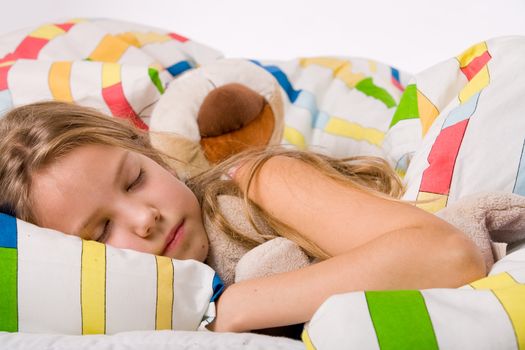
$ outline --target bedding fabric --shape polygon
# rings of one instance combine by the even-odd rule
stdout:
[[[280,85],[285,99],[285,127],[283,144],[300,149],[310,149],[335,156],[376,155],[387,159],[404,179],[408,189],[405,199],[434,199],[423,209],[435,212],[465,195],[481,191],[506,191],[523,195],[521,163],[525,133],[523,114],[525,110],[525,77],[519,74],[525,67],[525,37],[495,38],[473,46],[461,54],[413,77],[392,67],[372,60],[341,57],[303,58],[289,61],[247,60],[269,71]],[[24,103],[55,99],[92,106],[117,117],[129,118],[140,128],[149,129],[151,112],[168,84],[186,71],[222,58],[220,52],[175,33],[121,21],[78,19],[31,28],[0,37],[0,112]],[[522,248],[507,256],[495,265],[489,277],[459,289],[415,291],[356,292],[331,298],[318,311],[303,333],[303,341],[310,349],[359,348],[402,348],[411,347],[474,349],[485,348],[525,348],[525,320],[524,261]],[[269,348],[303,345],[299,342],[249,334],[235,335],[170,332],[123,332],[141,329],[142,325],[131,326],[118,322],[111,329],[117,335],[77,338],[65,336],[0,333],[0,343],[19,346],[58,344],[121,346],[139,338],[152,341],[156,349],[175,340],[180,334],[184,347],[259,346]],[[4,331],[24,330],[38,332],[77,333],[60,325],[55,309],[49,307],[27,328],[18,329],[0,322]],[[47,280],[64,285],[79,285],[79,278],[70,271],[60,276],[51,274]],[[19,281],[33,281],[41,271],[28,260],[29,268],[16,271]],[[53,246],[64,239],[63,235],[41,236],[44,243],[37,243],[40,232],[28,238],[31,244]],[[29,293],[39,307],[57,298],[51,293]],[[15,294],[12,290],[9,299],[2,291],[0,309],[9,311]],[[3,239],[0,252],[13,255],[12,244]],[[140,270],[138,259],[124,261],[128,270]],[[0,259],[1,270],[9,269],[13,257]],[[78,240],[75,248],[63,248],[60,253],[66,256],[83,244]],[[210,284],[213,280],[210,270],[203,270]],[[125,251],[109,249],[116,255],[129,255]],[[215,294],[211,286],[205,299]],[[197,313],[191,317],[200,320],[204,314]],[[111,333],[105,328],[93,333]]]

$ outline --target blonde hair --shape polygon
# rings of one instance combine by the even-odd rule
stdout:
[[[31,209],[31,184],[33,175],[80,146],[91,144],[101,144],[120,147],[146,155],[168,170],[166,155],[152,147],[148,133],[138,129],[125,120],[109,117],[95,109],[62,102],[40,102],[12,109],[0,122],[0,207],[12,211],[18,218],[38,225],[37,219]],[[400,198],[403,192],[403,187],[399,178],[387,162],[380,158],[367,156],[338,159],[316,153],[286,149],[281,147],[267,147],[263,149],[254,149],[240,153],[211,168],[198,175],[186,180],[186,184],[196,195],[203,211],[210,219],[212,224],[241,243],[250,248],[260,244],[238,231],[225,219],[218,202],[218,196],[224,194],[234,195],[244,199],[244,209],[251,223],[258,232],[263,235],[255,223],[255,216],[264,219],[275,235],[285,236],[300,245],[311,257],[326,258],[330,256],[312,242],[264,210],[248,198],[248,191],[253,179],[266,161],[277,155],[295,158],[313,166],[327,176],[347,186],[360,189],[385,198],[396,200]],[[246,162],[250,160],[249,180],[245,188],[241,188],[233,181],[224,176],[233,167]],[[275,236],[263,237],[269,240]]]

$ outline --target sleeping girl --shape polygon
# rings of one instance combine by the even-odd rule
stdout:
[[[484,276],[485,264],[476,246],[461,232],[441,219],[399,199],[403,191],[400,180],[386,162],[378,158],[362,157],[340,160],[313,153],[274,148],[244,152],[183,183],[167,164],[163,155],[151,146],[148,135],[120,119],[108,117],[93,109],[60,102],[42,102],[15,108],[0,121],[0,205],[19,218],[35,224],[113,246],[179,259],[194,259],[205,262],[210,248],[202,216],[217,209],[217,195],[225,193],[242,197],[249,212],[258,214],[274,232],[295,242],[318,262],[307,267],[267,277],[243,281],[229,286],[218,300],[216,320],[209,327],[214,330],[240,332],[307,322],[323,301],[333,294],[361,290],[444,288],[457,287]],[[216,220],[235,239],[254,244],[229,225],[219,211],[215,210]]]

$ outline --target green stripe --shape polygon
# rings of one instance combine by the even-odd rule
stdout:
[[[389,349],[424,349],[429,350],[438,349],[438,345],[431,321],[422,294],[418,291],[371,291],[365,293],[370,313],[377,337],[379,345],[382,350]]]
[[[5,248],[0,247],[0,331],[11,332],[18,332],[18,319],[17,296],[17,249]]]
[[[388,91],[374,84],[372,78],[366,78],[358,82],[355,88],[360,91],[366,95],[377,99],[381,101],[389,108],[396,106],[396,102],[392,96],[388,92]]]
[[[418,104],[417,99],[417,88],[415,84],[409,84],[405,89],[398,106],[395,112],[389,127],[390,129],[400,121],[410,119],[415,119],[419,118]]]
[[[164,92],[164,88],[160,79],[159,76],[158,70],[157,70],[153,68],[149,68],[148,70],[148,74],[149,74],[151,80],[158,90],[160,94],[163,94]]]

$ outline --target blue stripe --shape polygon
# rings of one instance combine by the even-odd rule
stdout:
[[[303,108],[309,111],[312,117],[311,123],[313,128],[315,124],[316,119],[319,112],[317,105],[316,96],[310,92],[306,90],[301,90],[299,95],[294,104],[295,106]]]
[[[525,140],[522,148],[522,152],[519,165],[518,172],[516,176],[516,181],[513,189],[513,193],[520,195],[525,196]]]
[[[326,113],[322,112],[320,112],[317,116],[314,127],[319,129],[324,130],[330,119],[330,118]]]
[[[224,291],[225,287],[223,282],[217,273],[215,273],[212,286],[214,294],[210,300],[210,302],[214,302],[222,293]]]
[[[17,218],[7,215],[3,213],[0,213],[0,247],[7,248],[12,248],[17,249]]]
[[[188,61],[181,61],[167,68],[168,71],[172,76],[176,76],[182,73],[187,70],[191,69],[192,67]]]
[[[287,95],[291,103],[294,103],[298,96],[301,90],[295,90],[286,75],[279,67],[275,66],[269,66],[271,65],[265,66],[259,62],[255,60],[251,60],[251,62],[255,63],[266,70],[275,77],[278,82],[281,86]]]
[[[9,90],[2,90],[4,91],[0,91],[0,118],[13,107],[12,98],[12,96]]]
[[[474,95],[465,102],[459,105],[450,112],[445,121],[442,127],[444,129],[451,126],[470,118],[473,114],[477,108],[477,104],[481,91]]]
[[[393,77],[396,81],[400,82],[399,72],[400,71],[392,67],[391,68],[391,73]]]

